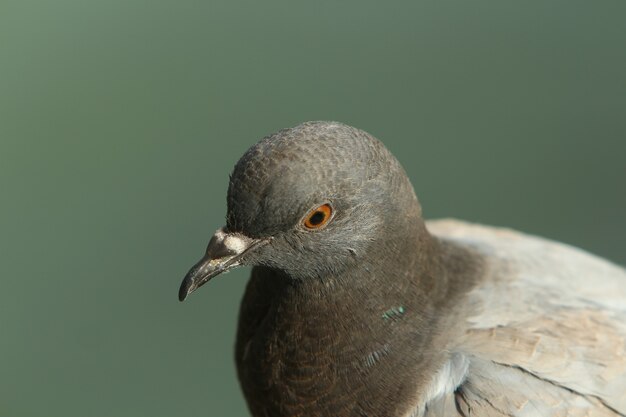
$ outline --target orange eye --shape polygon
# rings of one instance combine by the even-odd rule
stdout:
[[[304,221],[304,226],[308,229],[318,229],[324,226],[330,219],[332,215],[332,208],[330,204],[324,204],[313,210],[308,214]]]

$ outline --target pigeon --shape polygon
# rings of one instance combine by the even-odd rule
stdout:
[[[213,234],[203,258],[186,274],[179,291],[180,301],[215,276],[239,265],[253,266],[240,309],[235,355],[239,380],[251,414],[255,417],[423,417],[626,416],[626,272],[622,267],[570,246],[514,231],[453,220],[424,221],[416,194],[402,166],[378,139],[359,129],[335,122],[309,122],[268,135],[249,149],[237,163],[231,175],[227,197],[226,225]]]

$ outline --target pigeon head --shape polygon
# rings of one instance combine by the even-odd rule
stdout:
[[[399,163],[380,141],[363,131],[335,122],[308,122],[295,127],[279,131],[262,139],[248,150],[237,163],[231,175],[227,199],[227,225],[216,232],[209,244],[205,256],[190,270],[182,284],[179,296],[181,300],[212,277],[237,265],[262,265],[284,271],[288,276],[298,279],[335,275],[359,263],[385,244],[412,232],[421,222],[420,208],[410,182]]]

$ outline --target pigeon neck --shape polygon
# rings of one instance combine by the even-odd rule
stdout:
[[[434,342],[442,336],[440,318],[448,316],[445,311],[454,307],[460,294],[471,284],[471,264],[466,264],[468,254],[459,248],[439,241],[428,233],[422,222],[416,222],[412,231],[413,240],[408,232],[375,243],[379,246],[353,268],[336,277],[300,280],[290,278],[283,272],[263,267],[255,269],[242,305],[237,350],[238,369],[243,388],[254,415],[353,416],[351,410],[362,409],[361,415],[403,415],[415,405],[416,395],[424,390],[445,359],[442,350],[434,348]],[[324,393],[324,401],[311,402],[310,392]],[[386,395],[392,386],[395,395]],[[454,273],[454,264],[460,269]]]

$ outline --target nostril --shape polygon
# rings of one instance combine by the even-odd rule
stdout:
[[[241,253],[225,245],[224,242],[218,242],[217,244],[211,245],[207,248],[207,254],[210,258],[215,259],[221,259],[227,257],[234,256]]]
[[[239,233],[228,233],[223,230],[225,229],[218,229],[208,244],[206,251],[207,256],[213,259],[220,259],[237,256],[243,253],[255,243],[255,240]]]

